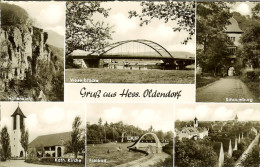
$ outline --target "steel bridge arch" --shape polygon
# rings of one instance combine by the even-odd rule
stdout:
[[[115,48],[130,42],[140,43],[147,46],[151,48],[156,52],[162,57],[164,57],[168,56],[169,58],[173,58],[173,57],[169,51],[167,50],[161,45],[155,42],[148,40],[142,39],[140,39],[136,40],[130,40],[122,41],[114,43],[111,44],[105,47],[106,48],[99,49],[87,55],[92,55],[96,53],[100,52],[102,53],[97,55],[103,55],[109,51]],[[166,55],[162,53],[166,53]],[[159,51],[163,51],[164,52],[161,52]]]

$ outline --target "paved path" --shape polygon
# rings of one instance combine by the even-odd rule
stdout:
[[[36,164],[25,163],[24,160],[9,160],[11,161],[0,162],[0,167],[62,167],[60,166],[44,165],[40,165]]]
[[[253,95],[245,84],[241,80],[236,77],[225,77],[227,78],[222,78],[219,80],[203,87],[202,88],[198,88],[196,92],[196,101],[199,102],[248,102],[259,102],[259,99],[258,99]],[[230,100],[232,97],[232,101]]]
[[[154,154],[149,155],[143,158],[130,162],[120,165],[116,166],[117,167],[145,167],[152,166],[161,161],[163,161],[167,158],[171,156],[163,152],[162,153]]]

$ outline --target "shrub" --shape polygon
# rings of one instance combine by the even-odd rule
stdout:
[[[101,144],[103,143],[99,140],[89,140],[88,139],[87,144]]]
[[[170,141],[169,144],[165,145],[162,149],[164,152],[170,155],[173,155],[173,141]]]

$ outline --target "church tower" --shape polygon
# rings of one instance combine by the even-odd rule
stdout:
[[[236,113],[235,120],[234,120],[236,124],[238,121],[238,117]]]
[[[197,128],[198,126],[198,120],[195,116],[194,123],[194,127]]]
[[[24,127],[24,119],[26,118],[19,106],[19,103],[18,106],[14,113],[11,116],[13,119],[11,133],[11,156],[14,157],[24,157],[24,150],[21,145],[20,141],[22,128]]]

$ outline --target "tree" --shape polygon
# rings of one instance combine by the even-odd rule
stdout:
[[[257,68],[260,67],[260,62],[259,58],[260,52],[260,21],[258,20],[252,20],[251,23],[244,32],[241,38],[241,42],[243,46],[243,57],[253,68]]]
[[[179,31],[183,30],[188,32],[189,36],[185,39],[183,43],[186,44],[190,39],[191,41],[192,37],[195,33],[195,3],[194,1],[188,2],[173,2],[175,1],[155,2],[144,1],[139,4],[142,6],[142,12],[143,13],[139,14],[135,11],[130,11],[129,14],[129,18],[136,17],[137,17],[141,20],[140,26],[146,25],[150,23],[154,18],[161,19],[163,19],[165,23],[172,21],[177,21],[177,27],[173,27],[173,31]]]
[[[93,16],[99,14],[105,18],[109,16],[109,9],[104,9],[106,8],[101,7],[100,2],[95,1],[85,2],[75,2],[71,1],[66,3],[66,55],[68,55],[75,50],[79,49],[91,52],[104,48],[108,43],[107,41],[111,39],[111,34],[114,33],[110,30],[113,28],[101,21],[94,21]]]
[[[260,17],[260,4],[259,3],[255,3],[257,4],[252,8],[253,19],[259,19]]]
[[[80,127],[82,123],[82,122],[79,116],[76,116],[74,120],[72,126],[71,141],[70,145],[71,143],[72,150],[75,156],[76,159],[78,155],[78,152],[82,150],[83,148],[84,150],[84,144],[83,145],[82,147],[82,143],[84,143],[84,140],[83,138],[82,140],[82,131],[83,131]]]
[[[100,117],[98,121],[99,126],[102,126],[102,118]]]
[[[4,126],[1,131],[1,143],[3,151],[3,155],[2,157],[4,161],[10,156],[9,148],[10,146],[10,137],[6,126]]]
[[[253,149],[251,153],[248,154],[246,158],[242,160],[241,165],[243,166],[258,167],[259,167],[259,153],[260,155],[259,150],[257,147],[259,146],[256,145]]]
[[[26,154],[28,150],[29,139],[29,135],[28,130],[25,130],[25,126],[22,126],[21,133],[21,137],[20,142],[22,147],[23,147],[25,154],[25,162],[26,160]]]
[[[197,50],[197,63],[202,67],[203,71],[210,72],[215,73],[213,74],[219,73],[224,64],[229,63],[228,58],[231,55],[229,51],[227,46],[231,41],[227,41],[227,36],[224,32],[225,26],[229,24],[229,19],[231,16],[227,3],[223,2],[199,2],[197,6],[197,30],[196,34]]]
[[[228,155],[227,154],[226,152],[224,155],[224,162],[223,167],[231,167],[235,165],[235,162],[233,158]]]
[[[156,134],[160,141],[163,141],[164,139],[164,134],[162,130],[160,130],[156,132]]]
[[[217,154],[214,152],[212,144],[207,139],[199,140],[196,141],[184,138],[181,140],[179,140],[178,137],[175,141],[175,165],[181,167],[191,166],[196,167],[200,167],[204,166],[211,167],[215,167],[218,161]]]
[[[153,129],[152,124],[148,130],[149,132],[153,132]]]

